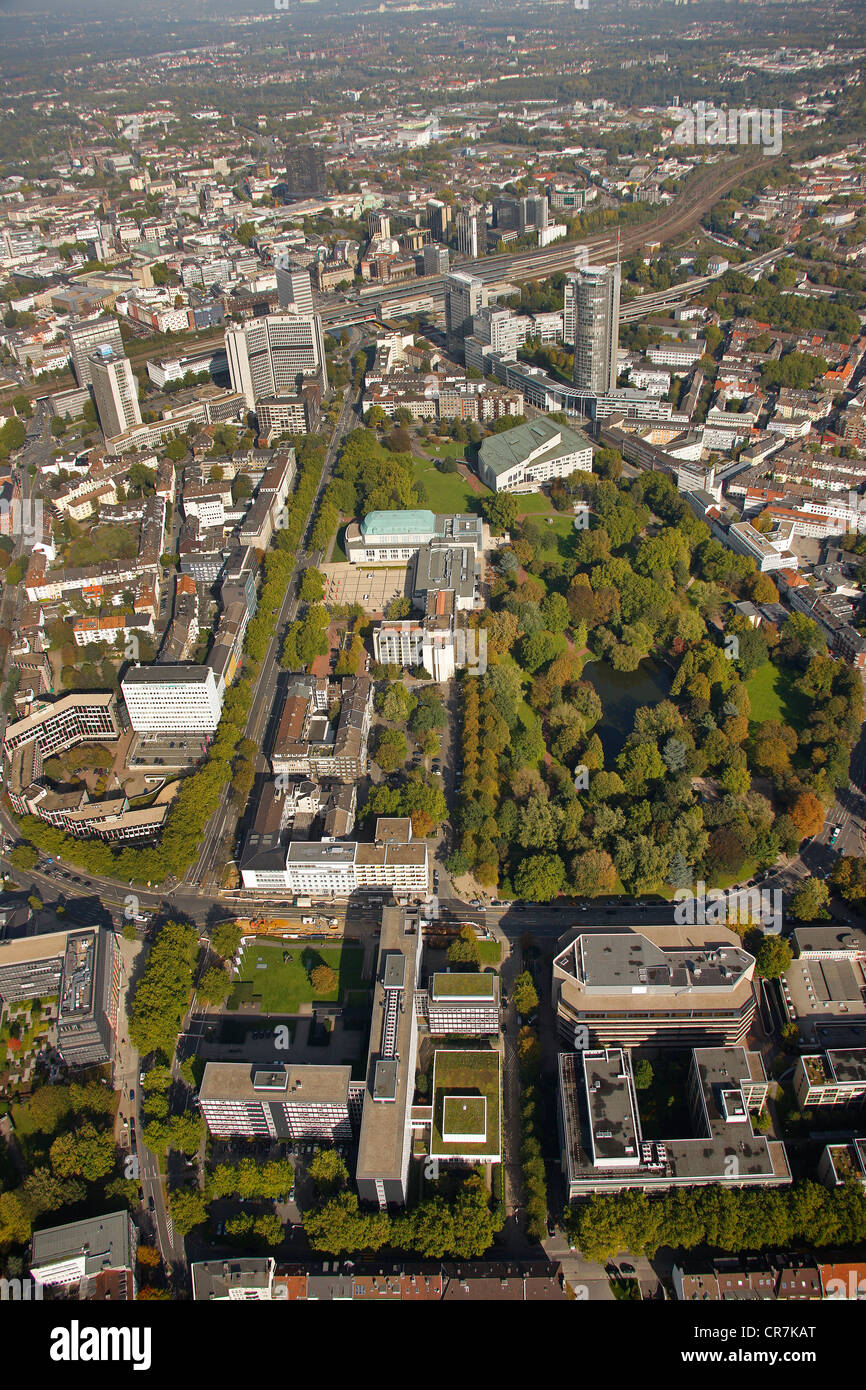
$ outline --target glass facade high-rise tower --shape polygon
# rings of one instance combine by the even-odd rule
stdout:
[[[588,266],[567,277],[565,291],[564,337],[567,337],[566,327],[573,332],[574,354],[573,380],[576,387],[600,396],[616,388],[620,292],[620,267],[614,266]]]

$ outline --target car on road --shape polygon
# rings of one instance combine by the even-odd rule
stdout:
[[[148,1199],[148,1207],[151,1212],[155,1212],[155,1203],[152,1194]]]
[[[547,1224],[547,1228],[548,1236],[552,1238],[556,1233],[556,1227],[555,1222],[552,1218],[548,1218]]]
[[[129,1092],[129,1100],[134,1103],[135,1097],[135,1091],[131,1088]]]
[[[841,826],[834,826],[829,841],[830,847],[833,847],[841,834]]]

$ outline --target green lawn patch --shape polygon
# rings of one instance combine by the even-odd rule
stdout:
[[[479,941],[479,947],[480,959],[482,966],[492,966],[499,965],[501,961],[502,943],[497,940],[492,940],[488,941]]]
[[[227,1005],[231,1010],[249,1002],[258,1002],[262,1014],[297,1014],[303,1003],[346,1001],[350,993],[361,989],[364,950],[359,946],[322,946],[317,942],[293,941],[287,944],[266,943],[255,940],[247,945],[237,980]],[[320,964],[328,965],[337,974],[337,988],[325,993],[314,988],[310,978],[312,971]]]
[[[436,513],[455,514],[478,511],[479,498],[490,495],[489,489],[479,483],[479,491],[475,490],[460,473],[441,473],[431,461],[428,465],[418,460],[415,465],[415,480],[423,484],[426,500],[424,504]]]
[[[776,721],[796,728],[801,727],[807,712],[807,704],[802,695],[794,689],[791,676],[768,661],[758,669],[745,684],[751,703],[750,724],[758,724],[765,721]]]
[[[554,514],[554,509],[549,498],[542,492],[517,496],[518,515]]]
[[[345,541],[346,525],[344,524],[338,527],[331,551],[330,563],[346,563],[348,559],[345,547]]]
[[[85,536],[78,537],[68,545],[66,552],[66,562],[72,567],[80,567],[120,558],[132,558],[137,555],[139,542],[137,529],[114,525],[96,526]]]

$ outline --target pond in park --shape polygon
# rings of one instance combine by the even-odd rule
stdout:
[[[596,728],[604,750],[606,767],[610,769],[633,728],[635,711],[642,705],[654,705],[669,697],[673,676],[667,667],[650,658],[645,658],[634,672],[618,671],[604,661],[590,663],[584,669],[582,678],[593,686],[601,699],[603,714]]]

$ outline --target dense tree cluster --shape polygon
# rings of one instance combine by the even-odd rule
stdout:
[[[182,1018],[191,996],[194,970],[198,953],[198,931],[192,924],[167,922],[160,930],[153,944],[144,970],[136,986],[129,1012],[129,1032],[131,1041],[142,1056],[158,1053],[168,1060],[173,1056]]]
[[[448,1191],[429,1197],[404,1214],[391,1218],[385,1212],[368,1213],[361,1209],[356,1195],[348,1191],[341,1191],[304,1216],[304,1229],[313,1250],[337,1256],[345,1252],[377,1251],[386,1245],[428,1259],[481,1258],[492,1244],[500,1219],[491,1209],[482,1174],[474,1172],[452,1191],[453,1184],[448,1184]]]
[[[19,1129],[18,1137],[26,1165],[23,1177],[6,1159],[5,1150],[0,1149],[0,1254],[28,1242],[34,1224],[43,1217],[75,1207],[87,1200],[103,1201],[113,1196],[126,1197],[123,1180],[117,1176],[117,1154],[113,1132],[116,1098],[110,1088],[94,1081],[83,1084],[40,1084],[27,1103],[29,1130]]]
[[[461,693],[463,777],[456,819],[460,845],[448,863],[454,873],[472,869],[480,882],[528,900],[547,901],[564,890],[583,895],[614,891],[618,881],[634,895],[696,881],[733,882],[746,868],[769,867],[820,829],[837,787],[847,784],[850,751],[863,718],[863,687],[856,672],[829,655],[816,623],[796,612],[779,629],[765,621],[756,629],[733,605],[743,598],[759,604],[777,601],[775,585],[749,559],[726,549],[690,511],[668,477],[646,473],[630,484],[578,475],[566,481],[570,494],[590,503],[592,525],[561,539],[533,517],[511,530],[511,544],[501,549],[488,612],[482,617],[489,665],[482,677],[464,676]],[[585,661],[603,659],[616,671],[633,671],[650,655],[666,667],[671,697],[638,709],[623,748],[608,766],[597,728],[603,712],[596,690],[582,677]],[[747,683],[757,675],[775,692],[779,715],[755,718]]]
[[[661,1245],[687,1250],[700,1246],[736,1253],[801,1245],[816,1249],[827,1246],[856,1247],[866,1239],[866,1194],[854,1182],[831,1190],[813,1182],[801,1182],[789,1188],[763,1191],[712,1186],[680,1189],[664,1195],[652,1196],[636,1191],[591,1196],[575,1205],[566,1221],[570,1241],[588,1260],[603,1262],[624,1249],[651,1257]]]

